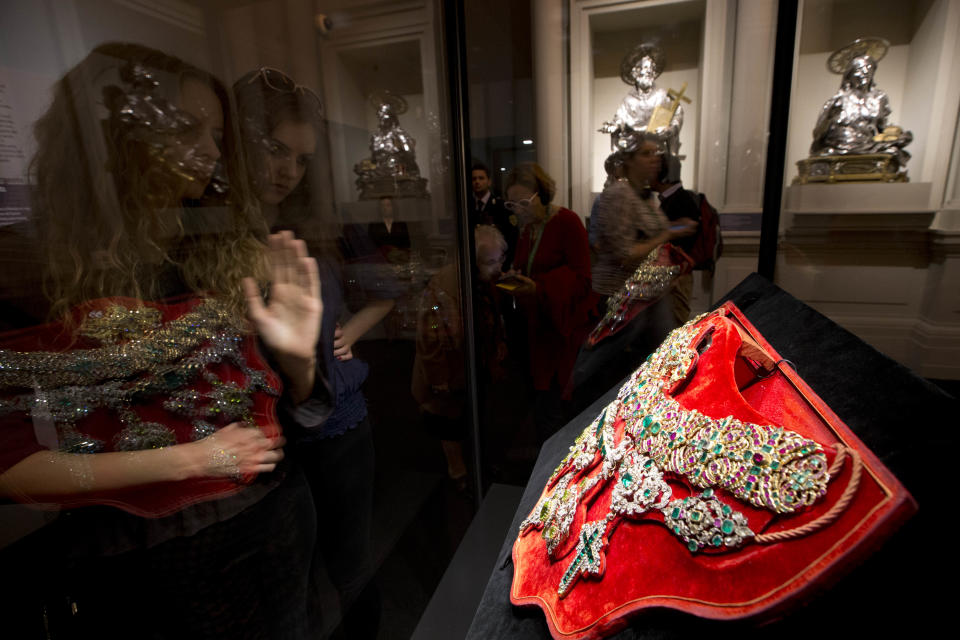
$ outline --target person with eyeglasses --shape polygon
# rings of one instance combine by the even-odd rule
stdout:
[[[344,251],[351,251],[333,215],[331,185],[324,182],[324,173],[329,174],[328,160],[319,152],[327,136],[320,97],[279,70],[264,67],[246,74],[234,84],[250,178],[268,224],[274,230],[292,230],[307,243],[311,255],[317,260],[324,306],[317,352],[321,375],[310,398],[289,414],[293,427],[289,433],[292,451],[306,472],[320,523],[312,577],[317,580],[319,567],[324,565],[340,597],[344,628],[350,637],[374,637],[379,624],[380,597],[372,578],[375,570],[371,544],[374,464],[373,434],[362,389],[369,370],[368,364],[353,356],[352,345],[386,316],[394,304],[387,288],[366,292],[366,303],[340,327],[339,319],[347,313]]]
[[[596,302],[591,290],[590,257],[586,231],[578,215],[572,211],[553,202],[556,191],[555,181],[536,162],[517,165],[505,179],[506,207],[517,216],[521,229],[512,269],[506,273],[500,287],[515,299],[526,323],[530,372],[535,393],[534,417],[538,438],[542,442],[561,426],[565,417],[563,396],[567,388],[579,347],[591,328]]]

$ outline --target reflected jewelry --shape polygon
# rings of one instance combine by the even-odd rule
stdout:
[[[90,467],[88,456],[73,454],[62,454],[56,455],[50,460],[55,464],[61,464],[65,465],[70,476],[73,481],[76,488],[82,491],[89,490],[93,485],[93,473]]]
[[[675,279],[683,273],[684,266],[677,264],[657,264],[662,245],[656,247],[647,255],[619,289],[606,300],[607,311],[591,333],[591,338],[596,339],[605,329],[613,331],[624,321],[630,304],[646,301],[655,301],[665,294]]]
[[[110,114],[110,119],[132,139],[145,143],[152,157],[175,175],[189,182],[201,180],[208,181],[212,190],[221,195],[228,191],[229,185],[221,162],[200,152],[198,147],[190,138],[199,125],[197,119],[157,93],[159,83],[149,68],[140,63],[130,62],[122,67],[119,72],[123,88],[112,84],[103,89],[104,102]]]
[[[213,450],[210,454],[208,462],[211,469],[218,473],[216,475],[225,475],[235,482],[238,482],[243,478],[239,468],[237,455],[227,449],[220,448]]]
[[[105,450],[105,443],[80,432],[77,424],[96,410],[103,409],[115,414],[124,426],[112,443],[114,450],[126,451],[159,448],[177,443],[174,432],[161,423],[141,420],[134,408],[150,397],[161,396],[160,405],[168,411],[192,420],[192,439],[202,439],[216,430],[216,423],[244,421],[252,424],[253,393],[259,391],[279,396],[264,372],[250,367],[241,351],[242,338],[237,321],[222,302],[207,298],[187,313],[162,324],[158,310],[146,307],[127,308],[119,305],[87,314],[77,333],[97,341],[103,346],[62,352],[19,352],[0,349],[0,416],[20,412],[39,420],[49,420],[56,426],[61,452],[93,453]],[[229,363],[245,374],[242,382],[220,380],[207,365]],[[209,391],[200,391],[190,386],[201,379],[209,385]]]
[[[784,428],[743,422],[731,416],[718,419],[684,408],[666,392],[690,374],[698,353],[692,344],[705,327],[698,325],[706,314],[673,331],[620,390],[617,397],[578,437],[547,483],[546,489],[530,515],[520,525],[520,536],[539,529],[549,555],[555,557],[572,535],[575,516],[602,487],[612,484],[610,505],[604,518],[584,523],[577,534],[577,546],[558,587],[558,595],[565,598],[580,576],[603,574],[604,550],[618,523],[659,511],[665,526],[694,553],[707,549],[726,550],[737,548],[755,537],[744,515],[718,499],[713,490],[720,487],[742,502],[779,514],[789,514],[805,508],[825,496],[830,477],[823,448],[818,443]],[[670,473],[703,490],[681,499],[672,499],[672,489],[664,478]]]

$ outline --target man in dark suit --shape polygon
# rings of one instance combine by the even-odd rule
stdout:
[[[491,224],[497,227],[507,242],[508,247],[505,257],[505,264],[512,264],[513,257],[519,234],[519,228],[517,218],[505,208],[501,199],[494,196],[491,190],[491,178],[489,168],[482,163],[477,162],[472,165],[471,181],[473,197],[473,208],[469,216],[471,229],[480,224]]]

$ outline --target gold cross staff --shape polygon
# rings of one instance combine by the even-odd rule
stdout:
[[[679,105],[681,100],[689,104],[691,101],[685,94],[688,82],[684,82],[679,91],[672,89],[668,89],[667,94],[671,101],[669,106],[658,105],[653,111],[647,126],[647,131],[655,132],[660,129],[669,127]]]

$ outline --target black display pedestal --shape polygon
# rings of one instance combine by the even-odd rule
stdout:
[[[760,633],[770,637],[830,638],[848,634],[888,636],[895,632],[915,632],[938,627],[935,621],[949,616],[955,577],[952,526],[948,522],[946,469],[954,465],[952,443],[946,436],[957,427],[960,410],[955,400],[755,273],[747,278],[717,304],[731,299],[782,357],[794,362],[801,377],[899,478],[918,501],[921,511],[859,567],[783,618],[772,621],[715,622],[668,610],[645,611],[631,626],[613,637],[619,640],[649,638],[729,637]],[[545,483],[580,431],[616,396],[618,386],[609,391],[545,443],[506,536],[467,637],[472,640],[550,638],[542,610],[534,607],[515,608],[508,600],[513,573],[510,554],[520,523],[534,506]]]

